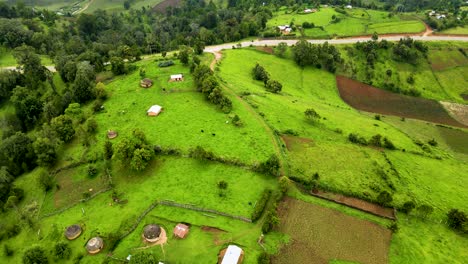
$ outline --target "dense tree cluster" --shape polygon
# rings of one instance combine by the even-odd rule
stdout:
[[[155,155],[154,151],[152,147],[147,140],[146,137],[142,131],[138,129],[135,129],[132,134],[132,137],[122,139],[115,147],[115,154],[118,159],[125,165],[137,171],[144,170]]]
[[[299,40],[292,49],[295,62],[300,66],[303,67],[310,65],[320,68],[322,67],[329,71],[333,73],[336,71],[337,65],[342,62],[341,56],[338,50],[335,46],[329,45],[327,41],[322,45],[314,45],[310,43],[306,40]]]
[[[231,100],[224,95],[222,91],[218,82],[214,76],[211,70],[208,66],[202,64],[200,65],[196,65],[194,69],[193,74],[194,80],[198,91],[202,92],[208,100],[219,107],[222,111],[226,112],[230,112],[232,108],[232,104]]]
[[[266,90],[275,93],[280,93],[282,89],[282,85],[279,81],[270,79],[270,74],[265,70],[263,66],[262,66],[257,63],[253,70],[252,69],[254,79],[257,80],[263,81]]]

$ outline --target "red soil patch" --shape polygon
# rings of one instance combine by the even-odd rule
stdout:
[[[165,13],[168,7],[179,7],[182,2],[182,0],[167,0],[160,2],[160,3],[153,7],[153,11],[161,13]]]
[[[202,231],[216,233],[225,232],[227,231],[214,227],[206,226],[202,226],[201,229]]]
[[[360,210],[379,216],[395,220],[394,210],[391,208],[386,208],[376,204],[365,201],[360,199],[332,193],[322,191],[318,191],[310,194],[312,195],[341,204]]]
[[[265,52],[269,54],[274,54],[274,49],[272,47],[268,47],[267,45],[267,47],[263,46],[257,46],[256,49],[260,51]]]
[[[371,86],[342,76],[337,76],[336,79],[339,92],[341,97],[346,103],[355,108],[364,111],[410,118],[417,119],[459,127],[467,127],[458,122],[449,115],[440,103],[436,101],[426,99],[407,96],[393,93],[380,89]]]
[[[312,140],[307,138],[303,138],[289,135],[281,135],[282,140],[285,142],[286,148],[289,150],[287,151],[292,151],[299,146],[305,145],[309,146],[313,146],[314,145]]]

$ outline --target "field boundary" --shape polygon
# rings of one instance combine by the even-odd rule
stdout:
[[[215,210],[194,206],[196,205],[178,203],[173,201],[165,200],[161,200],[158,204],[169,206],[182,208],[191,210],[196,211],[210,213],[227,217],[234,219],[239,220],[250,223],[252,223],[252,220],[246,217],[233,215]]]
[[[367,210],[364,208],[350,203],[339,201],[336,199],[331,198],[326,196],[319,193],[315,193],[311,191],[312,192],[308,192],[308,194],[318,198],[336,203],[342,205],[367,213],[380,217],[392,220],[397,220],[396,214],[396,210],[397,209],[393,208],[392,213],[393,216],[383,215],[385,214],[380,214],[371,210]],[[380,206],[373,203],[368,202],[358,198],[353,197],[349,197],[350,198],[360,200],[363,202],[377,206]],[[328,193],[333,195],[337,195],[338,194],[321,191],[323,193]],[[389,209],[391,208],[388,208],[383,207],[381,208]],[[342,196],[347,197],[343,195],[339,194]]]

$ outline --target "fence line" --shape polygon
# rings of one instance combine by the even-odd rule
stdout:
[[[196,211],[210,213],[227,217],[234,219],[239,220],[250,223],[252,222],[252,220],[248,218],[241,216],[232,215],[227,213],[216,211],[217,210],[203,208],[192,205],[186,204],[177,203],[172,201],[164,200],[163,200],[158,203],[162,205],[177,207]]]

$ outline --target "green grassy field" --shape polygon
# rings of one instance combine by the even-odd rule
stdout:
[[[220,65],[219,75],[237,94],[251,94],[242,97],[257,111],[263,115],[268,124],[278,131],[293,130],[298,134],[295,140],[285,142],[287,149],[286,157],[291,175],[307,178],[315,172],[319,173],[321,186],[336,191],[373,199],[382,189],[393,193],[394,205],[400,205],[409,200],[413,200],[417,204],[428,204],[434,208],[434,212],[427,221],[429,226],[444,219],[446,212],[451,208],[460,208],[467,210],[463,188],[468,183],[462,175],[467,174],[465,163],[466,155],[452,148],[446,139],[455,136],[442,134],[437,126],[414,120],[403,121],[396,117],[383,117],[380,121],[376,121],[373,114],[359,113],[345,105],[337,94],[334,76],[323,71],[309,68],[301,69],[291,61],[283,59],[255,50],[244,49],[224,51],[224,58]],[[351,145],[347,142],[346,135],[351,132],[357,132],[368,137],[377,133],[388,136],[400,150],[396,151],[385,151],[385,155],[381,155],[381,150]],[[265,92],[262,84],[252,79],[250,69],[259,61],[274,79],[278,78],[283,83],[283,89],[280,95]],[[311,106],[324,118],[317,123],[309,124],[303,117],[303,111]],[[395,250],[405,243],[412,243],[412,231],[405,230],[402,239],[409,239],[394,246]],[[426,142],[433,138],[440,142],[439,147],[429,147]],[[457,247],[466,244],[466,238],[458,237]],[[426,145],[424,149],[415,144],[413,140],[420,140]],[[438,256],[440,252],[432,252],[430,258]],[[448,257],[456,262],[457,254]],[[411,255],[404,255],[399,257],[411,259]],[[461,135],[457,135],[455,140],[460,140]],[[445,226],[440,232],[445,233]],[[342,131],[337,134],[338,127]],[[278,76],[288,76],[283,79]]]
[[[363,35],[369,35],[375,32],[380,34],[401,33],[416,33],[424,31],[424,24],[415,18],[409,17],[389,16],[387,12],[382,11],[358,9],[346,10],[347,14],[338,13],[332,8],[321,8],[318,12],[309,14],[297,13],[293,13],[283,8],[274,14],[273,18],[268,21],[267,28],[273,28],[282,25],[288,25],[293,24],[300,27],[305,22],[313,23],[316,28],[308,29],[304,29],[304,35],[308,37],[316,37],[320,38],[337,36],[339,37]],[[337,23],[332,20],[333,15],[341,20]]]
[[[393,60],[391,50],[379,50],[376,62],[372,71],[371,85],[382,88],[386,82],[392,82],[402,90],[415,89],[421,93],[421,97],[438,100],[445,100],[464,103],[464,101],[461,95],[467,89],[464,85],[466,81],[466,72],[468,60],[458,49],[468,49],[467,43],[459,42],[440,42],[436,43],[426,43],[430,49],[428,58],[420,58],[416,64],[414,65]],[[345,46],[340,46],[341,54],[345,61],[345,66],[339,70],[339,74],[348,76],[352,76],[351,69],[356,66],[357,72],[355,79],[361,81],[367,81],[365,70],[366,61],[364,52],[351,55],[347,52]],[[412,75],[414,79],[414,84],[407,83],[407,78]],[[394,73],[389,78],[385,73],[389,69]]]
[[[0,67],[7,67],[16,66],[17,64],[16,60],[13,55],[12,51],[0,47]],[[40,55],[41,59],[41,63],[44,65],[53,65],[53,63],[49,56],[44,55]]]
[[[468,27],[464,26],[466,27],[458,27],[452,28],[445,30],[444,30],[439,33],[444,34],[463,35],[467,35],[468,33]]]
[[[106,11],[113,12],[118,12],[125,11],[123,3],[124,3],[124,0],[92,0],[92,4],[84,11],[87,13],[91,13],[99,9],[108,10]],[[147,6],[152,7],[156,5],[161,2],[163,1],[161,0],[136,0],[131,4],[131,8],[136,9],[140,9],[143,7],[147,8]]]

